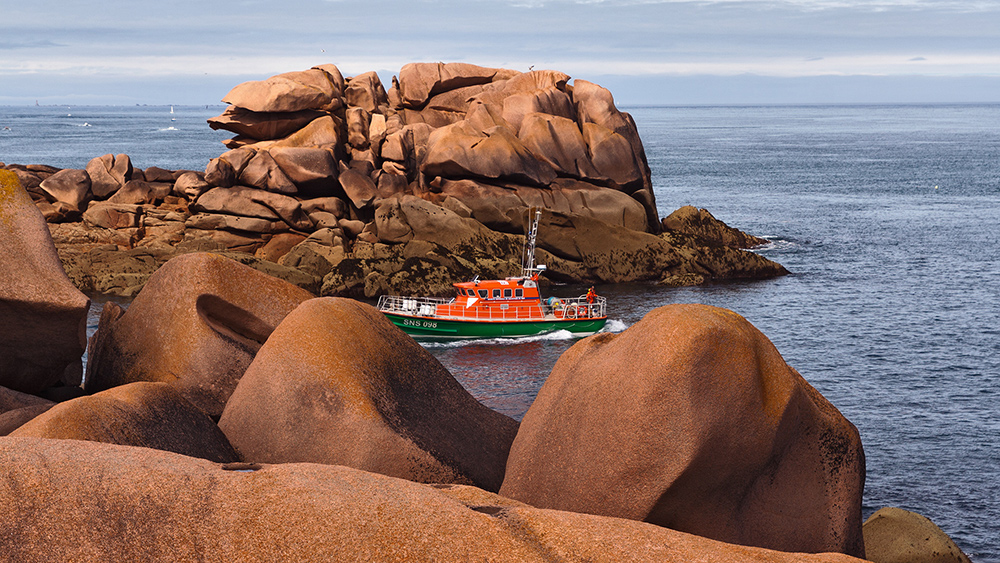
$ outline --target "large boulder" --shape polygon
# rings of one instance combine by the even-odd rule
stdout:
[[[894,507],[884,507],[872,514],[863,525],[864,540],[867,559],[875,563],[970,563],[970,559],[954,542],[951,538],[929,519],[917,513]]]
[[[572,119],[541,113],[528,113],[521,121],[518,137],[529,151],[550,165],[561,175],[601,182],[607,182],[607,178],[600,177],[589,155],[589,149],[579,126]]]
[[[140,226],[144,210],[141,205],[122,203],[115,203],[108,201],[102,202],[92,202],[83,214],[83,220],[87,225],[107,229],[134,229]]]
[[[224,129],[256,140],[269,140],[281,138],[296,131],[324,113],[314,110],[303,110],[291,112],[257,112],[234,106],[229,106],[222,114],[208,120],[209,126],[214,130]]]
[[[336,190],[339,171],[333,151],[329,149],[318,148],[274,147],[267,151],[278,167],[295,186],[300,194],[307,197],[319,197],[332,195]]]
[[[539,208],[566,215],[582,215],[631,230],[644,231],[646,226],[646,214],[642,205],[627,195],[619,191],[567,178],[559,178],[548,187],[542,188],[512,184],[497,185],[471,180],[442,180],[432,184],[443,195],[453,197],[467,207],[475,219],[493,230],[515,233],[523,233],[530,210]]]
[[[556,178],[556,173],[550,165],[536,158],[507,127],[497,126],[481,131],[464,121],[452,125],[435,129],[429,137],[426,154],[420,168],[421,172],[431,177],[438,176],[464,178],[469,176],[487,179],[503,179],[535,186],[546,186]]]
[[[180,395],[176,389],[165,383],[136,382],[58,404],[12,432],[10,436],[41,438],[83,440],[156,449],[219,462],[238,462],[238,457],[222,432],[208,416]]]
[[[398,82],[400,99],[403,107],[420,108],[434,95],[443,92],[473,85],[490,83],[498,73],[498,69],[482,67],[465,63],[409,63],[400,69]]]
[[[219,416],[227,399],[259,348],[282,319],[300,303],[312,297],[309,292],[218,255],[194,252],[171,259],[153,274],[125,312],[112,302],[106,302],[97,331],[91,339],[85,389],[91,393],[138,381],[161,381],[175,386],[184,397],[211,416]]]
[[[314,68],[304,71],[283,73],[261,81],[245,82],[234,87],[222,100],[228,104],[254,112],[297,112],[307,110],[332,111],[343,106],[343,78],[335,68]]]
[[[301,202],[287,195],[243,186],[234,186],[230,188],[214,188],[204,193],[191,206],[191,210],[195,212],[215,213],[284,221],[291,229],[312,230],[313,224],[302,208]]]
[[[348,106],[362,109],[368,112],[375,112],[385,108],[388,104],[387,94],[376,72],[371,71],[353,77],[347,81],[345,89],[345,97]]]
[[[347,299],[323,298],[307,301],[286,317],[260,350],[226,405],[219,424],[243,459],[268,463],[309,462],[342,465],[426,483],[464,483],[495,491],[501,484],[508,450],[517,428],[516,421],[493,411],[476,401],[437,360],[371,306]]]
[[[17,176],[8,170],[0,170],[0,245],[4,250],[4,259],[0,261],[0,376],[0,386],[35,395],[58,381],[78,385],[82,374],[81,357],[86,345],[86,316],[91,301],[71,283],[63,268],[44,218],[27,193],[20,185]]]
[[[86,171],[91,181],[91,190],[94,196],[99,199],[106,198],[121,188],[132,179],[133,167],[129,156],[125,154],[112,155],[107,154],[100,157],[93,158],[86,166]]]
[[[0,504],[10,516],[0,528],[0,550],[9,560],[30,563],[50,561],[100,562],[107,561],[243,561],[247,562],[478,561],[511,562],[624,561],[672,563],[703,561],[759,563],[848,563],[861,561],[838,554],[809,555],[730,545],[638,522],[530,508],[469,487],[432,487],[343,467],[312,464],[272,465],[223,465],[156,450],[76,441],[0,438]]]
[[[64,169],[41,181],[39,187],[57,201],[71,205],[80,211],[84,208],[83,204],[91,198],[91,181],[89,175],[85,170],[71,169]]]
[[[704,305],[672,305],[654,310],[621,334],[601,334],[581,341],[561,356],[523,420],[509,456],[506,476],[500,494],[539,507],[636,519],[726,542],[797,552],[839,552],[863,557],[865,552],[861,532],[861,504],[865,472],[864,455],[857,429],[783,360],[770,341],[739,314]]]

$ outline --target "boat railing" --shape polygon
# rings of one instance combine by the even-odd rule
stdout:
[[[466,320],[536,320],[545,318],[559,320],[597,318],[606,316],[606,298],[597,296],[589,300],[585,295],[575,298],[550,298],[535,305],[530,306],[502,303],[492,306],[482,306],[462,307],[457,305],[446,309],[439,309],[439,306],[454,304],[455,299],[419,297],[381,296],[377,305],[379,311],[404,315],[429,317],[434,316]],[[488,305],[488,300],[479,303],[483,305]]]
[[[454,302],[454,298],[412,297],[384,295],[379,298],[377,305],[378,310],[382,312],[406,314],[406,315],[433,316],[436,312],[437,306]]]
[[[606,317],[606,298],[598,296],[588,299],[586,295],[575,298],[549,298],[547,305],[557,317],[564,318],[581,318]]]

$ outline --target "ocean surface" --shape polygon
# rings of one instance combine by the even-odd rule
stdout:
[[[864,516],[883,506],[898,506],[927,516],[947,532],[974,561],[1000,563],[1000,105],[689,107],[626,108],[637,121],[649,161],[661,217],[684,204],[706,208],[724,222],[772,241],[758,252],[785,265],[793,274],[769,281],[712,284],[690,288],[662,288],[645,285],[597,286],[609,300],[610,330],[623,331],[653,308],[670,303],[703,303],[732,309],[746,317],[774,342],[783,357],[860,429],[867,460]],[[222,107],[112,107],[56,107],[0,107],[0,162],[82,168],[90,158],[110,152],[130,154],[136,166],[199,170],[225,149],[218,142],[230,135],[210,130],[204,120],[222,112]],[[575,342],[566,334],[515,341],[431,344],[427,347],[479,400],[515,418],[521,418],[560,354]],[[554,295],[575,295],[585,287],[553,287]]]

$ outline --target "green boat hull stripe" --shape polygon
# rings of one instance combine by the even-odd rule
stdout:
[[[562,330],[566,330],[575,335],[593,334],[599,331],[606,323],[607,318],[596,318],[563,320],[500,322],[467,321],[447,319],[437,319],[408,316],[385,312],[386,317],[398,327],[412,336],[418,336],[444,338],[496,338],[529,336]]]

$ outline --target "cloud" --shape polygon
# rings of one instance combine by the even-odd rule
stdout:
[[[1000,67],[996,46],[1000,36],[1000,0],[727,0],[379,0],[365,4],[343,0],[287,0],[279,5],[259,0],[234,0],[235,4],[182,0],[167,5],[129,0],[106,0],[107,8],[97,12],[85,3],[64,0],[31,0],[4,9],[5,31],[0,40],[0,50],[17,51],[16,56],[0,57],[0,72],[13,80],[31,75],[95,77],[86,84],[97,84],[102,75],[116,81],[157,77],[259,78],[325,63],[336,63],[347,76],[371,70],[396,72],[405,63],[416,61],[456,61],[521,70],[551,68],[581,77],[607,74],[641,76],[734,76],[748,74],[771,77],[846,76],[893,76],[918,73],[929,76],[996,76]]]
[[[25,40],[23,41],[0,41],[0,50],[34,49],[38,48],[59,47],[63,47],[66,45],[49,40]]]

